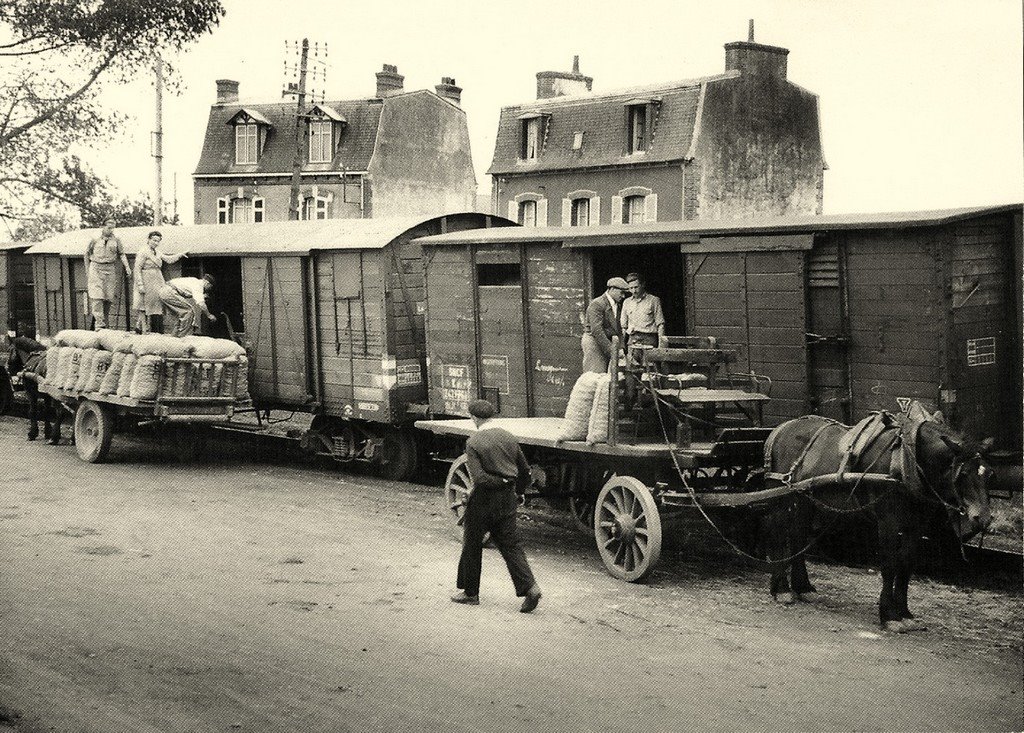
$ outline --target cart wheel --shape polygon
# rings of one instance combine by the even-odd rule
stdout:
[[[5,369],[0,366],[0,416],[5,415],[10,409],[13,402],[13,389],[10,378]]]
[[[568,501],[569,505],[568,508],[574,525],[579,532],[585,536],[593,537],[595,524],[594,519],[595,503],[592,495],[571,495]]]
[[[399,480],[404,481],[412,478],[416,471],[418,462],[418,450],[415,438],[410,431],[394,428],[390,428],[385,431],[381,448],[381,460],[378,466],[378,474],[383,478],[390,480]]]
[[[658,508],[650,491],[642,482],[630,476],[613,476],[604,486],[599,494],[595,516],[595,534],[599,551],[609,573],[618,578],[631,582],[638,582],[647,577],[660,558],[662,536],[661,523]]]
[[[463,533],[462,527],[459,523],[463,516],[465,508],[463,500],[472,489],[473,483],[468,468],[466,455],[461,455],[452,463],[446,480],[444,493],[445,511],[452,518],[456,539],[461,541]],[[484,545],[489,546],[490,536],[488,532],[484,538]]]
[[[113,432],[113,416],[107,407],[87,399],[80,403],[75,414],[74,427],[75,446],[79,457],[84,461],[92,463],[101,462],[106,457],[111,444]]]
[[[171,432],[171,446],[177,461],[184,464],[199,461],[205,455],[208,443],[209,433],[207,429],[195,426],[189,427],[175,427]]]

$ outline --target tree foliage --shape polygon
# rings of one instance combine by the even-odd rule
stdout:
[[[220,0],[0,0],[0,218],[19,219],[37,209],[39,201],[60,201],[73,206],[82,200],[82,190],[91,184],[83,177],[75,177],[86,169],[75,159],[67,168],[70,153],[107,140],[124,120],[123,115],[103,109],[97,96],[103,84],[117,83],[149,70],[160,54],[179,50],[212,29],[225,12]]]

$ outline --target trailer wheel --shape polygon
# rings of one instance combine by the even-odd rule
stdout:
[[[14,398],[13,389],[10,378],[5,369],[0,366],[0,416],[7,414],[11,407]]]
[[[651,492],[641,481],[629,476],[613,476],[603,487],[598,497],[595,515],[595,535],[599,552],[609,573],[615,577],[631,582],[637,582],[646,578],[657,563],[661,553],[662,531],[659,510]]]
[[[80,403],[75,413],[74,430],[75,444],[78,455],[84,462],[95,463],[103,461],[107,454],[111,444],[113,432],[113,416],[108,408],[87,398]]]
[[[462,454],[452,463],[446,480],[444,492],[444,511],[452,519],[456,538],[461,542],[463,534],[461,522],[465,509],[463,501],[473,487],[473,481],[468,469],[466,456]],[[484,546],[490,546],[490,536],[488,532],[484,537]]]
[[[414,435],[409,431],[396,428],[388,428],[384,434],[381,446],[381,459],[378,465],[378,472],[381,477],[390,480],[408,480],[414,476],[418,465],[418,449]]]
[[[569,505],[568,508],[574,525],[579,532],[585,536],[592,537],[594,533],[595,522],[594,518],[595,512],[595,504],[593,495],[571,495],[568,501]]]

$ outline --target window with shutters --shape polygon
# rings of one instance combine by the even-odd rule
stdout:
[[[243,223],[263,223],[265,219],[265,200],[261,197],[240,197],[227,196],[217,199],[217,224]]]
[[[622,223],[627,224],[632,224],[643,223],[646,219],[646,206],[645,202],[646,196],[640,195],[632,195],[623,198],[622,215]]]
[[[324,220],[329,218],[329,198],[322,196],[307,196],[302,200],[301,220]]]
[[[590,226],[590,198],[577,198],[572,200],[571,209],[570,226]]]
[[[524,226],[533,227],[537,226],[537,201],[531,200],[527,200],[519,203],[518,208],[518,223]]]
[[[258,142],[259,136],[257,124],[240,122],[235,125],[235,164],[254,164],[258,162]]]
[[[311,120],[309,124],[309,163],[324,163],[331,162],[333,158],[333,124],[331,120]]]

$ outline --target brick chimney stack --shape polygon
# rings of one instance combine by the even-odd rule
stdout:
[[[397,66],[389,64],[383,64],[382,71],[376,73],[376,79],[377,83],[376,92],[376,97],[382,98],[396,94],[401,93],[404,87],[404,76],[398,73]]]
[[[234,80],[223,79],[216,81],[216,89],[217,93],[216,104],[229,104],[238,102],[239,96],[239,82]]]
[[[591,91],[594,78],[583,75],[579,72],[579,56],[574,56],[572,72],[541,71],[536,74],[537,84],[537,99],[543,99],[567,95],[583,94]]]
[[[452,102],[456,105],[460,105],[462,88],[457,86],[453,77],[442,77],[441,83],[435,86],[437,95]]]
[[[765,45],[754,42],[754,22],[751,18],[748,27],[748,40],[744,42],[733,42],[725,44],[726,56],[725,70],[737,70],[746,75],[765,75],[781,79],[785,79],[787,75],[787,57],[790,50],[780,47]]]

